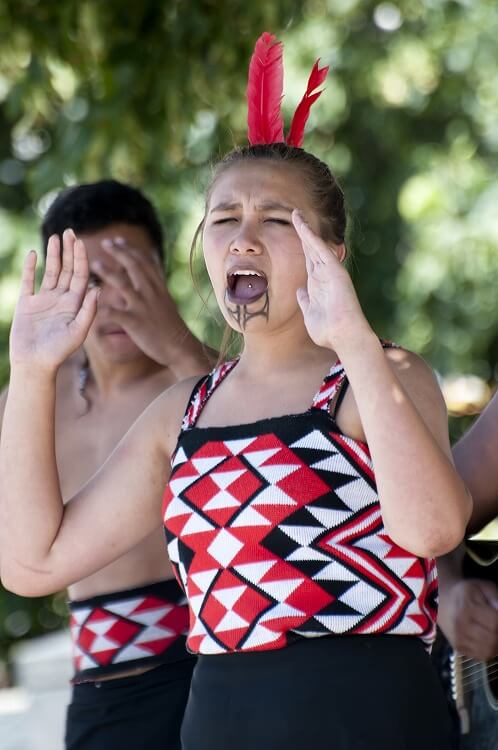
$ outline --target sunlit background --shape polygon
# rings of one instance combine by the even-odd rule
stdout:
[[[38,226],[50,202],[63,186],[110,176],[141,186],[156,205],[166,230],[170,288],[191,328],[215,346],[219,340],[219,325],[192,289],[188,260],[191,238],[202,211],[202,189],[208,179],[211,161],[235,144],[245,143],[245,84],[248,60],[256,37],[265,29],[273,31],[285,42],[285,109],[288,119],[305,88],[308,72],[316,56],[331,67],[326,90],[310,117],[306,147],[331,165],[343,184],[351,215],[349,243],[354,257],[351,271],[367,314],[378,333],[424,355],[439,374],[452,415],[452,436],[456,437],[488,400],[498,376],[498,4],[495,0],[404,0],[394,3],[352,0],[276,0],[252,4],[242,0],[142,0],[138,3],[59,0],[0,0],[0,385],[8,380],[7,337],[24,252],[39,245]],[[65,615],[64,596],[30,602],[0,591],[0,656],[5,657],[12,640],[59,627]],[[208,296],[207,283],[199,266],[203,295]]]

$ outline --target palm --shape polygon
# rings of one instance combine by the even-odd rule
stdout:
[[[334,253],[297,215],[294,219],[294,224],[303,244],[308,277],[306,290],[299,290],[298,299],[309,335],[317,345],[335,348],[336,343],[347,331],[353,321],[363,319],[363,314],[350,277]]]
[[[57,237],[52,237],[49,244],[45,271],[39,293],[34,293],[34,284],[36,257],[32,252],[25,262],[20,295],[12,325],[10,349],[12,362],[36,363],[56,367],[83,343],[95,314],[96,304],[96,290],[88,291],[88,263],[84,246],[69,230],[64,233],[64,245],[61,263],[59,243]]]
[[[311,338],[320,345],[334,336],[334,331],[345,326],[357,307],[355,294],[349,276],[330,252],[330,262],[326,264],[314,264],[313,270],[309,271],[307,289],[309,303],[303,311],[305,323]]]

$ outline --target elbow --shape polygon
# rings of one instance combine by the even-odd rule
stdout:
[[[453,508],[451,514],[433,518],[430,523],[421,525],[418,529],[414,523],[410,528],[404,527],[402,531],[388,531],[392,540],[401,547],[417,557],[430,558],[436,558],[451,553],[464,539],[468,522],[472,511],[472,501],[470,495],[467,491],[459,506],[458,511]]]
[[[461,543],[464,537],[465,531],[465,523],[459,526],[455,525],[452,529],[445,528],[441,533],[432,535],[426,542],[423,548],[423,552],[418,556],[429,558],[437,558],[448,554],[454,551]]]
[[[55,593],[59,590],[57,586],[51,585],[51,579],[47,576],[42,575],[32,571],[27,571],[17,565],[9,566],[3,563],[1,571],[1,583],[5,590],[22,597],[29,598],[40,597]]]
[[[435,529],[425,533],[412,534],[408,535],[394,534],[389,534],[390,538],[400,547],[415,556],[422,558],[436,558],[447,554],[453,551],[462,541],[464,534],[464,528],[446,529],[439,530]]]

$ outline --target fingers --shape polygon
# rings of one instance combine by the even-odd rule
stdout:
[[[118,251],[114,248],[108,248],[103,245],[103,249],[113,260],[119,270],[115,275],[116,280],[121,279],[124,284],[131,285],[136,292],[142,291],[147,282],[144,277],[144,273],[135,260],[131,258],[127,251]]]
[[[473,621],[468,623],[467,631],[460,637],[460,642],[456,644],[459,652],[477,659],[481,661],[485,661],[492,658],[498,654],[498,641],[495,623],[495,628],[491,630],[483,626],[477,622]]]
[[[78,239],[74,242],[73,251],[73,273],[71,278],[69,287],[70,291],[75,293],[82,298],[85,294],[88,286],[89,270],[87,252],[84,244],[82,240]]]
[[[292,220],[297,233],[301,240],[306,258],[310,260],[314,265],[319,264],[341,263],[345,256],[345,245],[338,246],[337,250],[326,244],[322,238],[313,231],[299,210],[294,209],[292,213]]]
[[[487,603],[498,613],[498,587],[491,581],[483,581],[485,580],[479,582],[479,587]]]
[[[61,291],[67,291],[70,286],[73,274],[74,264],[74,246],[76,239],[76,237],[72,229],[66,229],[63,234],[62,245],[63,243],[62,262],[62,268],[58,277],[57,288]]]
[[[126,244],[124,240],[118,244],[119,237],[112,240],[102,240],[102,249],[126,272],[133,286],[136,291],[142,291],[145,283],[164,286],[164,271],[157,255],[152,256],[144,251],[139,251]]]
[[[498,614],[488,599],[496,593],[496,587],[490,582],[470,579],[464,582],[456,590],[458,597],[456,609],[451,613],[451,626],[454,630],[453,645],[459,652],[480,660],[485,660],[498,653]]]
[[[104,250],[110,252],[116,260],[119,260],[123,250],[127,256],[132,256],[141,266],[151,268],[155,275],[158,269],[164,277],[164,269],[162,261],[157,250],[151,247],[141,249],[129,244],[124,238],[119,236],[112,238],[105,238],[101,244]]]
[[[307,254],[305,252],[305,262],[308,278],[311,276],[314,270],[315,266],[314,264]]]
[[[133,287],[128,275],[120,271],[113,270],[100,261],[96,261],[91,264],[91,268],[100,278],[102,282],[118,290],[125,304],[130,304],[136,299],[136,291]]]
[[[76,331],[78,336],[81,340],[83,342],[87,335],[91,325],[96,315],[98,300],[100,293],[100,289],[94,287],[88,290],[85,295],[81,306],[70,326],[72,328]]]
[[[47,250],[44,274],[40,288],[41,291],[53,290],[57,285],[61,268],[61,263],[60,240],[58,235],[54,234],[49,239],[47,246]]]
[[[23,266],[20,287],[20,297],[33,295],[35,290],[35,276],[37,260],[37,255],[35,251],[31,250],[26,257]]]
[[[303,288],[298,288],[296,292],[297,301],[304,315],[307,313],[310,303],[309,296],[307,290]]]
[[[292,213],[292,220],[297,233],[301,240],[305,255],[313,264],[326,263],[330,256],[330,251],[320,237],[314,233],[309,224],[305,221],[303,215],[295,208]]]

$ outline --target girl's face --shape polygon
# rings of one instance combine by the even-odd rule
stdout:
[[[314,231],[320,230],[318,216],[312,207],[298,170],[291,165],[260,161],[240,163],[228,168],[215,182],[207,209],[203,232],[203,248],[206,265],[220,309],[231,327],[239,331],[255,332],[278,328],[296,317],[302,323],[302,318],[296,297],[296,290],[306,285],[307,278],[304,255],[301,243],[292,223],[291,214],[293,209],[298,208]]]

